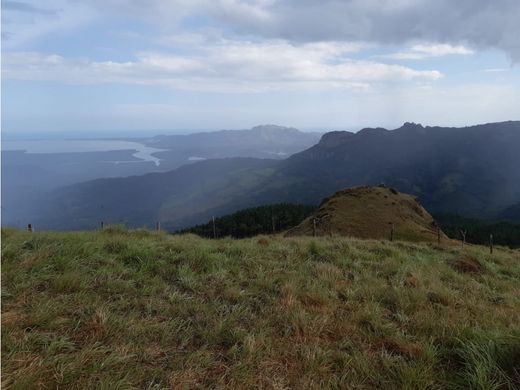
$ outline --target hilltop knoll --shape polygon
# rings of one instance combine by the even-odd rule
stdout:
[[[416,197],[396,191],[395,189],[380,186],[378,187],[357,187],[339,191],[330,197],[323,200],[317,210],[300,224],[287,232],[288,236],[301,235],[334,235],[349,236],[367,239],[375,239],[392,238],[411,241],[437,241],[439,233],[442,240],[448,239],[443,232],[439,231],[434,219],[420,204]]]

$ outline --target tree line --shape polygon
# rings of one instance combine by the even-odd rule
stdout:
[[[203,237],[213,238],[215,232],[217,237],[221,237],[230,236],[236,238],[243,238],[257,235],[278,233],[284,231],[297,225],[310,215],[316,210],[316,206],[285,203],[275,204],[262,206],[241,210],[232,214],[216,218],[206,223],[182,230],[180,233],[193,233]]]
[[[520,248],[520,223],[486,220],[473,218],[469,218],[453,214],[438,214],[434,216],[436,221],[440,227],[448,237],[455,239],[461,239],[461,231],[465,232],[466,241],[470,243],[482,245],[488,245],[491,233],[493,236],[493,240],[496,245],[500,245],[507,246],[511,248]]]
[[[215,236],[220,237],[230,236],[236,238],[244,238],[264,234],[272,234],[287,230],[299,224],[316,210],[317,206],[286,203],[267,205],[241,210],[232,214],[216,218],[205,223],[182,230],[178,233],[192,233],[204,237],[211,238]],[[454,239],[461,239],[461,231],[465,232],[466,242],[481,245],[488,245],[492,233],[494,244],[506,246],[513,248],[520,248],[520,223],[501,221],[495,221],[464,217],[459,215],[451,214],[436,214],[434,216],[437,223],[445,234]]]

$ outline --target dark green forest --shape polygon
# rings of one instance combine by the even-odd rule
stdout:
[[[478,219],[464,217],[452,214],[439,214],[433,216],[441,228],[450,238],[461,239],[461,235],[460,231],[466,231],[466,241],[475,244],[488,245],[490,240],[490,234],[492,234],[494,244],[508,246],[512,248],[520,248],[520,224],[511,222],[499,221],[494,221]]]
[[[217,237],[222,237],[229,236],[237,238],[251,237],[256,235],[278,233],[288,229],[297,225],[313,212],[317,208],[314,206],[284,203],[268,205],[245,209],[226,216],[220,217],[215,219],[215,232]],[[209,221],[208,223],[192,227],[181,231],[180,233],[193,233],[203,237],[214,237],[213,221]]]

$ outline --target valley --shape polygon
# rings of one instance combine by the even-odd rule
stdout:
[[[123,178],[93,180],[54,191],[45,198],[46,209],[34,213],[34,222],[43,228],[62,229],[93,229],[102,220],[112,223],[122,223],[132,227],[152,226],[159,220],[166,229],[172,231],[205,222],[213,216],[222,216],[245,208],[281,202],[316,205],[326,196],[341,189],[363,185],[385,185],[416,196],[430,213],[451,213],[473,218],[518,221],[514,210],[520,198],[520,156],[520,122],[511,121],[461,128],[424,127],[420,125],[408,123],[395,130],[375,129],[364,129],[358,132],[330,132],[325,134],[317,144],[285,159],[227,158],[206,160],[183,166],[171,171]]]

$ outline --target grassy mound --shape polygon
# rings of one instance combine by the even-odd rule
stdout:
[[[395,242],[366,241],[341,238],[305,238],[259,237],[241,240],[206,240],[193,235],[171,236],[161,233],[113,228],[100,232],[60,233],[2,231],[2,384],[5,389],[49,388],[144,389],[191,388],[251,388],[462,389],[511,389],[520,387],[520,252],[497,247],[492,256],[484,248],[469,246],[465,248]]]
[[[411,241],[417,241],[436,242],[438,238],[438,230],[433,218],[418,202],[414,196],[398,192],[393,189],[385,187],[357,187],[340,191],[322,201],[318,210],[299,225],[288,231],[287,236],[308,235],[335,235],[348,236],[369,239],[388,239],[392,233],[393,238]],[[440,231],[441,239],[448,240],[444,234]]]

